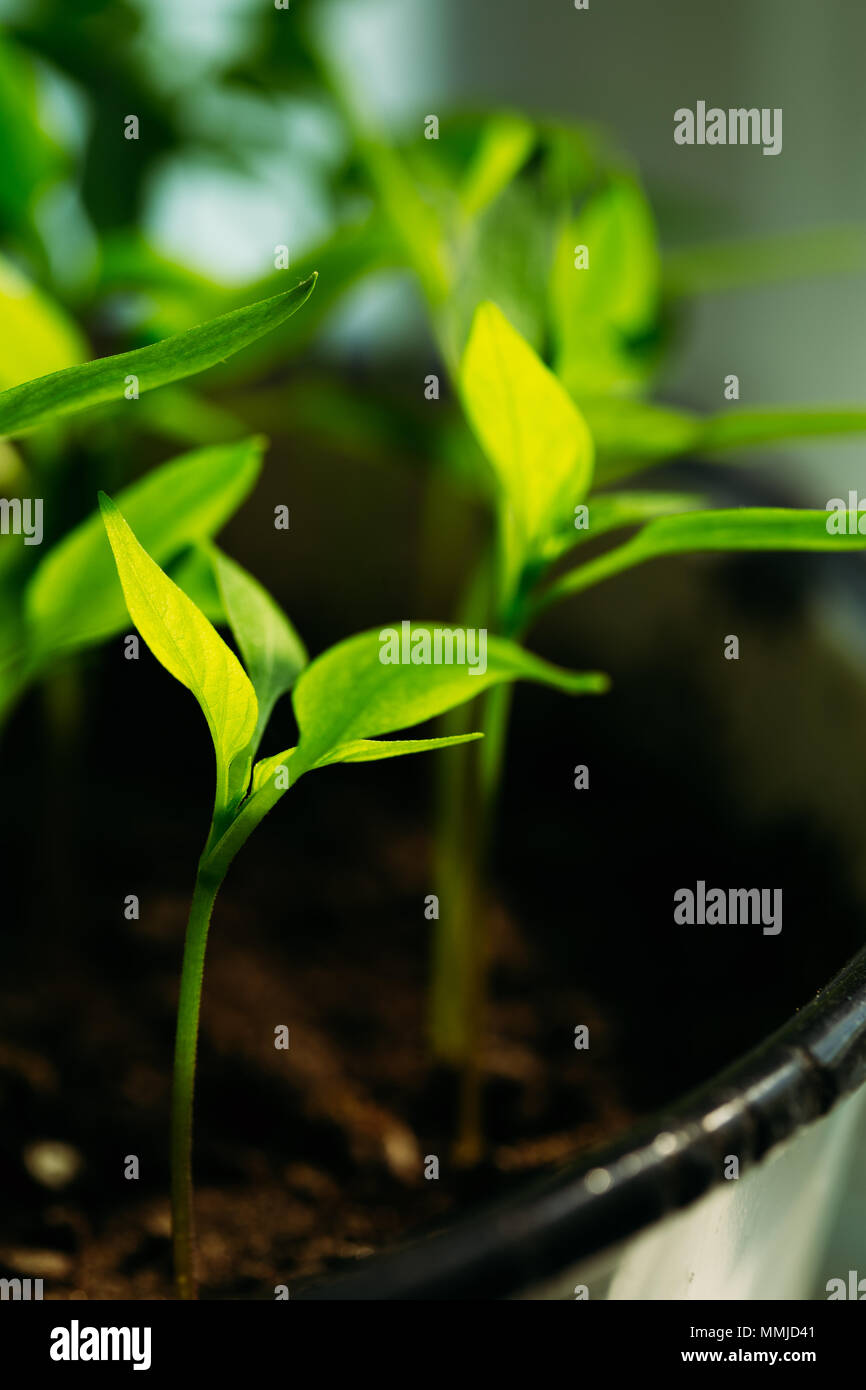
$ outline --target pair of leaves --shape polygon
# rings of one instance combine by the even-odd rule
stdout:
[[[137,379],[139,394],[204,371],[280,325],[305,303],[315,286],[315,274],[289,291],[226,314],[177,335],[137,350],[62,369],[0,392],[0,435],[22,435],[52,420],[93,406],[124,399],[130,375]]]
[[[216,556],[215,567],[226,611],[250,671],[250,676],[198,607],[168,577],[143,548],[113,502],[100,493],[100,507],[130,615],[156,658],[197,698],[211,731],[217,762],[215,833],[209,856],[210,871],[222,873],[252,829],[288,787],[275,776],[283,768],[293,783],[306,771],[340,761],[366,761],[452,745],[477,736],[465,735],[443,739],[380,740],[376,736],[428,720],[470,699],[491,686],[523,677],[574,693],[605,690],[607,678],[595,673],[567,673],[502,639],[488,638],[485,669],[443,665],[383,665],[381,635],[376,631],[364,632],[330,649],[297,676],[306,654],[291,625],[263,589],[228,558]],[[259,762],[253,771],[250,795],[243,801],[250,779],[251,765],[263,723],[261,713],[294,683],[293,703],[300,735],[298,747]],[[414,624],[414,630],[434,631],[432,624]]]

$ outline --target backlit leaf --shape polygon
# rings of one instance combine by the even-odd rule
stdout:
[[[131,619],[160,664],[194,694],[206,718],[214,745],[217,764],[217,809],[223,810],[237,800],[246,788],[251,764],[250,744],[257,721],[257,704],[254,689],[238,660],[197,606],[174,584],[144,550],[113,502],[103,493],[99,493],[100,506]]]
[[[125,399],[125,393],[133,388],[128,379],[133,376],[139,394],[203,371],[270,331],[299,309],[310,295],[316,281],[314,276],[285,293],[229,313],[180,334],[139,349],[54,372],[0,393],[0,434],[19,435],[52,420],[92,406]]]

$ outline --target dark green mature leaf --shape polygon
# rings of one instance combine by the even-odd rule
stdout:
[[[258,700],[258,719],[252,742],[254,755],[277,699],[291,689],[308,660],[304,645],[283,611],[266,590],[245,570],[216,547],[211,547],[211,556],[226,616],[241,652]]]
[[[182,684],[194,694],[206,718],[215,749],[217,768],[217,811],[224,811],[246,790],[251,763],[250,744],[257,721],[257,703],[253,686],[236,657],[196,605],[175,585],[145,551],[111,499],[99,493],[100,507],[131,619],[156,658]]]
[[[609,577],[656,557],[687,552],[767,551],[846,551],[866,549],[866,536],[857,533],[846,535],[830,534],[828,526],[833,514],[818,510],[769,508],[743,508],[692,512],[652,521],[631,540],[559,578],[543,592],[536,607],[536,613],[565,595],[581,591]]]
[[[186,547],[208,539],[217,533],[251,490],[259,474],[265,441],[254,437],[235,444],[210,447],[184,455],[157,468],[119,494],[116,503],[144,546],[158,564],[166,565]],[[36,660],[60,648],[71,650],[98,642],[123,629],[128,614],[98,509],[48,553],[32,575],[25,594],[25,610],[30,642]]]
[[[0,393],[0,434],[20,435],[51,420],[92,406],[124,399],[131,377],[136,378],[139,394],[203,371],[279,325],[302,306],[312,292],[316,276],[311,277],[290,291],[213,319],[207,323],[147,347],[58,371]]]

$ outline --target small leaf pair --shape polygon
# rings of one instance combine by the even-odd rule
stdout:
[[[338,644],[307,667],[305,649],[292,625],[264,589],[238,565],[212,546],[208,547],[226,615],[250,675],[198,607],[154,562],[110,498],[100,493],[100,507],[130,616],[155,657],[197,698],[207,721],[216,752],[217,778],[216,815],[220,837],[253,783],[243,815],[245,836],[288,786],[309,770],[342,761],[356,762],[443,747],[478,736],[381,741],[376,737],[426,721],[469,700],[491,686],[523,677],[574,693],[604,690],[607,680],[596,673],[567,673],[501,638],[487,639],[485,670],[454,664],[383,664],[381,633],[373,629]],[[293,702],[299,730],[299,746],[258,764],[253,774],[252,762],[276,700],[295,686]],[[266,784],[292,758],[290,774],[275,796]],[[436,633],[434,624],[416,623],[413,632]],[[450,633],[467,637],[463,629],[449,629]]]

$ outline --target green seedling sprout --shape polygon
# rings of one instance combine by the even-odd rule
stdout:
[[[443,664],[383,664],[382,632],[366,631],[336,645],[308,665],[302,641],[275,602],[250,575],[213,546],[209,550],[227,618],[246,665],[246,670],[197,605],[170,579],[145,550],[115,504],[101,492],[100,508],[130,617],[157,660],[196,696],[210,730],[216,758],[216,786],[211,827],[198,865],[185,941],[178,1007],[171,1122],[172,1209],[177,1290],[181,1298],[196,1297],[192,1179],[192,1122],[197,1039],[207,934],[216,897],[234,857],[270,809],[308,772],[336,763],[370,761],[472,742],[482,735],[472,731],[444,737],[400,739],[381,737],[441,715],[487,689],[524,678],[577,694],[603,692],[608,682],[602,674],[565,672],[501,638],[488,638],[485,669]],[[299,733],[296,747],[256,760],[260,741],[275,701],[290,690]],[[435,635],[435,624],[414,623],[411,629]]]
[[[835,551],[864,549],[866,540],[854,526],[852,535],[830,533],[827,511],[775,508],[703,509],[699,498],[681,493],[622,491],[593,494],[594,446],[586,420],[571,395],[494,303],[478,307],[457,376],[464,410],[495,477],[496,547],[477,603],[495,630],[521,641],[536,618],[552,604],[659,556],[688,553],[746,551]],[[477,1052],[485,992],[481,877],[507,729],[509,692],[502,688],[483,695],[472,717],[487,737],[482,748],[464,751],[466,769],[454,769],[446,786],[442,901],[448,905],[437,924],[430,1026],[436,1055],[460,1068],[463,1075],[458,1156],[468,1163],[478,1159],[482,1143]],[[586,541],[611,535],[612,547],[587,558]],[[465,849],[461,861],[454,857],[460,845]],[[616,533],[630,532],[625,542]]]

